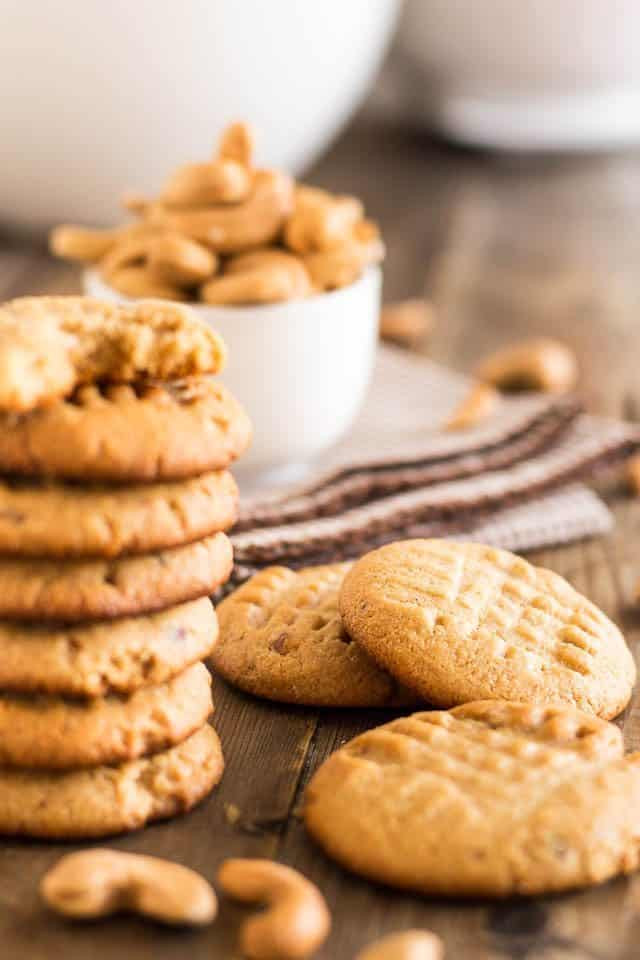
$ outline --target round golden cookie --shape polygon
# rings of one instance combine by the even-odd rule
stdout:
[[[80,384],[98,382],[133,382],[149,378],[168,380],[205,373],[217,373],[225,366],[226,350],[221,338],[189,307],[157,300],[142,300],[127,306],[80,296],[42,296],[17,299],[0,305],[0,408],[4,410],[29,410],[68,395]]]
[[[0,559],[0,619],[73,622],[108,619],[152,612],[209,595],[229,578],[233,564],[233,553],[230,540],[224,533],[218,533],[197,542],[147,555],[122,557],[111,560],[73,560],[63,561],[14,558]]]
[[[340,598],[340,610],[348,632],[380,666],[420,693],[426,702],[445,707],[485,698],[524,700],[537,703],[564,702],[607,719],[617,715],[628,703],[635,679],[635,663],[619,630],[600,610],[555,573],[534,566],[511,553],[483,545],[434,539],[395,542],[363,556],[346,576]]]
[[[338,611],[338,593],[350,564],[335,564],[294,571],[284,567],[270,567],[256,574],[217,607],[221,636],[210,659],[215,671],[235,686],[257,696],[278,701],[305,705],[347,707],[374,707],[416,703],[416,698],[400,688],[391,676],[381,670],[345,633]]]
[[[185,739],[205,722],[213,710],[210,675],[203,663],[196,663],[163,684],[142,688],[129,695],[115,695],[81,700],[42,695],[20,695],[13,693],[0,693],[0,765],[60,769],[118,763],[162,750]]]
[[[164,819],[186,812],[203,799],[221,779],[224,763],[219,739],[211,726],[206,724],[183,742],[155,755],[115,766],[102,766],[72,771],[26,770],[5,767],[0,769],[0,834],[63,839],[96,838],[138,829],[151,821]]]
[[[92,481],[177,479],[225,468],[245,450],[250,440],[251,428],[247,415],[228,390],[211,378],[201,377],[182,381],[133,384],[93,384],[80,387],[70,397],[22,414],[0,412],[0,471],[28,476],[55,477]]]
[[[217,618],[210,600],[205,597],[157,613],[105,622],[70,624],[22,624],[5,620],[0,622],[0,690],[24,693],[43,693],[84,697],[96,697],[114,693],[131,693],[140,688],[164,683],[197,661],[206,658],[214,648],[218,634]]]
[[[547,893],[599,883],[637,868],[640,857],[640,824],[636,813],[640,799],[640,753],[624,756],[620,731],[613,725],[568,706],[546,707],[491,700],[464,705],[449,712],[420,712],[364,733],[333,754],[314,775],[306,793],[304,817],[308,830],[330,856],[355,872],[379,882],[424,893],[501,896]]]
[[[143,553],[184,544],[231,526],[235,519],[238,493],[234,478],[226,471],[214,471],[192,479],[115,487],[93,486],[83,487],[52,482],[35,482],[3,479],[0,483],[0,554],[17,556],[58,557],[117,556],[123,553]]]

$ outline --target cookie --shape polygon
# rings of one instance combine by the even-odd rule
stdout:
[[[635,679],[635,664],[619,630],[602,612],[555,573],[535,566],[506,551],[471,543],[457,543],[446,540],[416,540],[392,543],[361,557],[344,580],[339,607],[348,632],[378,664],[419,693],[428,703],[445,707],[480,699],[516,699],[539,703],[563,702],[605,718],[616,716],[628,703]]]
[[[114,557],[124,553],[143,553],[184,544],[232,526],[237,508],[237,488],[232,476],[227,471],[214,471],[192,479],[117,487],[92,486],[82,487],[59,483],[2,479],[0,483],[0,554],[19,556],[52,557]]]
[[[121,619],[106,623],[100,622],[81,624],[77,626],[45,624],[23,625],[16,622],[0,621],[0,690],[27,693],[43,693],[85,697],[95,697],[115,693],[130,693],[142,687],[164,683],[197,661],[206,658],[214,648],[218,634],[217,618],[210,599],[202,598],[155,614]]]
[[[91,384],[80,387],[69,397],[26,413],[0,413],[0,471],[28,476],[55,477],[92,481],[150,480],[183,478],[226,467],[245,450],[250,440],[251,430],[247,415],[228,390],[211,378],[199,377],[181,381],[132,384]]]
[[[338,593],[350,564],[335,564],[296,571],[283,567],[270,567],[258,573],[222,602],[217,609],[220,627],[220,639],[210,659],[215,671],[235,686],[259,697],[296,704],[343,707],[373,707],[415,703],[417,699],[401,689],[391,676],[383,672],[346,634],[338,610]]]
[[[640,753],[624,756],[619,728],[568,706],[545,707],[485,700],[446,712],[417,713],[364,733],[333,754],[318,770],[307,789],[304,816],[307,828],[328,854],[349,869],[379,882],[424,893],[501,896],[548,893],[599,883],[637,868],[640,857],[640,824],[636,813],[640,799]]]
[[[148,555],[123,557],[111,560],[77,560],[65,561],[10,558],[0,560],[0,619],[73,622],[120,617],[152,612],[209,595],[230,576],[233,564],[233,554],[230,541],[225,534],[219,533],[194,543]]]
[[[212,711],[211,677],[203,663],[196,663],[163,684],[142,688],[127,696],[117,695],[81,700],[42,695],[20,695],[13,693],[0,693],[0,765],[60,769],[118,763],[162,750],[184,739],[205,723]]]
[[[187,811],[204,798],[221,779],[224,763],[220,743],[215,731],[206,724],[180,744],[153,756],[115,766],[103,766],[73,771],[25,770],[5,767],[0,769],[0,833],[54,839],[96,838],[138,829],[151,821],[165,819]]]
[[[189,308],[173,303],[149,300],[127,305],[108,303],[86,297],[24,297],[0,306],[0,410],[29,410],[69,395],[81,384],[99,382],[130,382],[150,378],[170,380],[202,373],[218,373],[225,364],[225,349],[221,338]]]

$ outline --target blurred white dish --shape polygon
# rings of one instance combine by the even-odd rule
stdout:
[[[220,378],[246,407],[254,428],[252,445],[233,471],[239,474],[244,493],[253,486],[293,481],[303,474],[306,466],[346,434],[361,409],[373,370],[378,334],[381,287],[381,268],[371,266],[354,285],[301,300],[263,306],[225,307],[193,304],[194,309],[223,336],[229,350],[229,364]],[[84,291],[92,296],[124,302],[128,299],[109,288],[92,269],[84,273]]]
[[[0,96],[2,177],[0,181],[0,221],[42,226],[64,221],[107,223],[116,220],[122,190],[155,191],[176,164],[207,158],[225,123],[239,119],[254,123],[258,136],[258,162],[296,172],[308,164],[338,131],[369,87],[395,22],[399,0],[325,0],[321,3],[296,0],[188,0],[179,4],[161,0],[112,0],[108,3],[83,0],[0,0]]]
[[[444,0],[408,0],[399,32],[399,46],[415,69],[405,91],[413,112],[455,139],[481,145],[526,149],[563,149],[611,147],[640,142],[640,61],[637,42],[640,29],[640,4],[632,0]]]

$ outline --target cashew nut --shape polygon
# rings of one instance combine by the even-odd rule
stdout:
[[[49,246],[52,253],[61,258],[86,262],[94,262],[99,260],[112,249],[121,237],[121,231],[116,229],[93,229],[70,225],[62,225],[53,229],[49,238]]]
[[[246,123],[237,122],[226,128],[221,138],[218,150],[218,159],[233,161],[249,169],[251,168],[254,142],[252,130]]]
[[[311,187],[301,186],[295,190],[295,209],[285,228],[283,241],[292,250],[299,253],[306,253],[330,249],[348,241],[352,229],[363,216],[363,207],[361,202],[354,197],[348,196],[334,196],[325,191]]]
[[[143,264],[147,256],[149,247],[150,237],[143,234],[129,236],[121,239],[116,244],[102,259],[100,265],[100,271],[104,279],[110,282],[112,277],[123,268]]]
[[[311,290],[309,275],[300,259],[291,254],[272,249],[267,249],[232,257],[225,266],[225,275],[211,280],[200,289],[202,301],[213,304],[234,304],[271,303],[300,298],[308,295]]]
[[[233,160],[220,160],[209,163],[191,164],[178,168],[172,175],[161,192],[159,199],[168,208],[196,207],[222,203],[237,203],[247,199],[251,188],[251,176],[248,168]]]
[[[380,262],[384,256],[384,246],[381,241],[378,229],[372,221],[362,219],[352,229],[348,238],[340,245],[329,250],[312,253],[302,257],[313,284],[319,290],[331,290],[349,285],[358,279],[365,267],[373,263]]]
[[[301,874],[291,868],[269,860],[231,859],[223,863],[218,874],[218,883],[227,895],[243,902],[258,902],[266,904],[266,909],[260,914],[247,920],[241,929],[241,950],[250,960],[301,960],[314,952],[325,940],[329,933],[331,921],[327,905],[319,890]]]
[[[500,395],[491,385],[481,382],[477,382],[471,388],[445,424],[445,428],[451,431],[469,429],[493,414],[500,401]]]
[[[542,338],[529,340],[501,349],[484,360],[476,369],[475,374],[478,378],[502,390],[515,390],[524,389],[555,393],[569,392],[576,384],[578,373],[576,360],[572,351],[564,344],[556,340]]]
[[[200,926],[210,923],[217,913],[217,900],[209,883],[196,872],[179,864],[153,857],[95,848],[63,856],[41,881],[41,895],[52,909],[66,916],[76,918],[96,918],[122,911],[138,913],[167,924]]]
[[[432,932],[421,930],[410,930],[392,934],[372,944],[357,954],[356,960],[442,960],[444,953],[442,941]]]
[[[385,305],[381,310],[380,327],[380,333],[383,338],[392,340],[411,345],[422,339],[432,327],[434,318],[433,309],[429,303],[423,299],[407,299],[407,300]]]
[[[169,210],[159,203],[150,213],[151,222],[172,232],[181,233],[205,244],[217,252],[232,253],[267,245],[278,237],[291,210],[293,199],[293,183],[290,177],[277,171],[259,171],[254,175],[253,188],[248,198],[243,202],[238,204],[181,211]]]
[[[636,495],[640,495],[640,453],[628,459],[626,467],[628,483],[631,492]]]
[[[180,235],[166,233],[151,239],[148,245],[147,264],[151,275],[160,282],[176,286],[189,286],[201,283],[216,272],[218,264],[218,257],[205,247],[194,241]]]
[[[175,286],[157,280],[146,265],[124,267],[109,274],[108,281],[111,287],[123,295],[134,299],[139,298],[145,298],[162,299],[178,301],[185,301],[188,297],[183,290]]]

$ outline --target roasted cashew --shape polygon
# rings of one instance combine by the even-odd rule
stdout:
[[[562,393],[570,391],[576,384],[578,373],[576,360],[573,353],[565,344],[553,339],[540,338],[524,341],[497,351],[484,360],[476,369],[475,374],[478,378],[502,390],[535,390],[554,393]]]
[[[636,495],[640,495],[640,453],[628,459],[626,467],[628,484],[631,491]]]
[[[271,303],[301,298],[312,292],[308,273],[299,258],[279,250],[267,249],[239,255],[230,259],[225,266],[225,274],[211,280],[200,289],[201,297],[204,302],[215,304],[232,304]]]
[[[201,283],[216,272],[218,265],[218,257],[205,247],[192,240],[177,234],[165,233],[152,238],[148,244],[147,263],[150,274],[160,282],[179,287],[190,286]]]
[[[488,383],[476,382],[446,422],[445,428],[451,431],[469,429],[492,415],[500,401],[500,394]]]
[[[434,320],[433,309],[429,303],[423,299],[416,298],[387,304],[382,307],[380,319],[380,333],[383,338],[411,345],[421,340],[429,331],[433,325]]]
[[[160,204],[154,207],[149,215],[151,222],[172,232],[181,233],[206,245],[216,252],[235,253],[270,244],[278,237],[291,210],[293,199],[293,182],[289,176],[275,171],[259,171],[254,175],[253,189],[246,201],[238,204],[181,211],[170,210]]]
[[[209,883],[195,871],[173,862],[153,857],[95,848],[63,856],[43,877],[40,888],[42,897],[53,910],[66,916],[76,918],[96,918],[122,911],[138,913],[167,924],[200,926],[210,923],[217,913],[217,900]]]
[[[357,280],[366,266],[382,261],[384,254],[384,247],[377,228],[373,221],[361,220],[352,228],[349,238],[341,245],[329,250],[309,254],[303,257],[303,261],[308,270],[313,286],[320,290],[328,290],[340,288],[349,285]]]
[[[217,153],[217,159],[224,161],[233,161],[249,169],[251,168],[254,143],[252,130],[246,123],[237,122],[226,128],[221,138]]]
[[[234,160],[220,160],[209,163],[190,164],[180,167],[172,175],[161,192],[159,199],[167,208],[185,208],[219,204],[236,203],[246,200],[250,193],[252,182],[251,174],[247,168]]]
[[[71,225],[62,225],[53,229],[49,237],[49,248],[54,255],[66,259],[84,262],[94,262],[99,260],[109,252],[119,240],[122,234],[119,229],[94,229]]]
[[[177,301],[184,301],[188,299],[185,291],[173,285],[158,281],[146,265],[134,265],[115,270],[109,275],[108,280],[110,286],[123,295],[134,299],[141,298],[163,299]]]
[[[377,941],[358,953],[356,960],[441,960],[444,956],[443,944],[439,937],[429,931],[419,930],[409,930],[387,936]]]
[[[301,960],[314,952],[328,936],[331,922],[326,902],[318,889],[302,875],[291,868],[269,860],[231,859],[223,863],[218,874],[218,884],[228,896],[249,903],[257,902],[266,904],[266,909],[260,914],[245,921],[241,931],[241,948],[246,957],[256,960]]]
[[[102,277],[110,283],[112,276],[124,268],[144,264],[149,251],[150,236],[144,234],[121,238],[103,258],[100,263],[100,270]]]
[[[352,229],[363,216],[363,204],[353,196],[335,196],[323,190],[299,185],[295,192],[295,205],[293,213],[286,225],[284,232],[284,243],[292,250],[298,253],[308,253],[330,249],[349,241]]]

